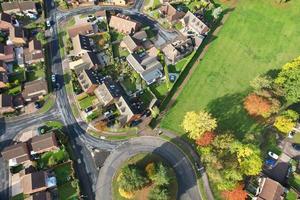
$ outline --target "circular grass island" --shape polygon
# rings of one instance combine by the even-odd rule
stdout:
[[[178,184],[177,182],[176,175],[172,167],[162,158],[158,155],[153,153],[139,153],[124,162],[114,175],[112,183],[112,192],[113,200],[173,200],[177,199]]]

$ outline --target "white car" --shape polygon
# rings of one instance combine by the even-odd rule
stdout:
[[[46,20],[46,23],[47,27],[51,27],[51,21],[50,20]]]
[[[273,158],[273,159],[278,160],[279,156],[276,154],[272,152],[268,152],[268,155]]]
[[[51,80],[54,84],[56,81],[56,75],[54,74],[52,74],[51,79]]]

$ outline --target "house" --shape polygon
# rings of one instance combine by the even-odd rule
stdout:
[[[37,14],[37,11],[36,6],[34,1],[14,1],[10,2],[5,2],[1,3],[2,9],[3,12],[9,14],[20,14],[33,13]]]
[[[8,78],[6,71],[5,72],[1,72],[0,70],[0,89],[6,88],[7,86],[8,81],[9,83]]]
[[[101,68],[102,65],[99,59],[97,54],[93,52],[87,52],[82,55],[82,60],[87,63],[89,64],[89,69],[94,68],[92,69],[97,69]]]
[[[264,177],[260,179],[260,183],[256,197],[257,200],[280,200],[284,199],[283,194],[284,196],[284,187],[279,183],[269,178],[265,177]]]
[[[54,151],[59,149],[58,143],[57,142],[56,137],[54,132],[53,132],[45,134],[36,136],[31,139],[29,143],[31,148],[31,155],[34,154],[38,154],[50,151]]]
[[[21,27],[12,27],[11,29],[10,27],[9,36],[9,40],[15,45],[21,46],[25,44],[26,44],[27,40],[25,37],[23,28]]]
[[[45,61],[44,60],[44,55],[42,45],[40,41],[35,38],[28,43],[28,48],[25,48],[23,53],[24,55],[24,59],[25,63],[30,65],[36,63]]]
[[[86,63],[83,59],[78,59],[78,60],[70,62],[69,63],[69,68],[74,71],[77,76],[83,71],[83,70],[91,68],[90,67],[90,63]]]
[[[24,194],[31,194],[39,192],[44,191],[49,188],[57,186],[56,185],[56,179],[54,176],[50,176],[47,172],[43,171],[38,171],[40,172],[36,172],[24,175],[21,180],[21,184],[23,191]]]
[[[9,162],[9,166],[15,166],[30,161],[29,151],[26,143],[19,143],[7,147],[3,149],[1,153],[3,157],[3,159]]]
[[[120,97],[122,92],[120,87],[109,77],[105,77],[102,81],[102,85],[101,83],[95,90],[94,93],[97,98],[98,98],[100,102],[103,106],[107,106],[113,104],[115,99]]]
[[[120,118],[119,116],[118,120],[122,126],[136,120],[140,119],[141,115],[141,109],[129,102],[129,101],[125,96],[121,96],[121,97],[117,99],[115,104],[120,113]]]
[[[119,118],[118,116],[118,121],[120,122],[122,126],[140,118],[141,116],[141,109],[137,106],[129,101],[123,90],[121,86],[112,80],[111,77],[106,77],[102,79],[102,84],[100,84],[94,92],[95,96],[99,99],[100,103],[104,106],[108,106],[114,104],[117,108],[120,114]]]
[[[205,25],[202,21],[189,11],[188,11],[185,16],[181,19],[182,25],[183,23],[184,28],[180,30],[184,35],[189,37],[193,37],[195,45],[195,47],[199,47],[201,44],[204,38],[208,33],[210,30],[207,25]]]
[[[33,194],[25,199],[26,200],[52,200],[52,198],[51,193],[46,191],[41,191],[43,192],[38,192]]]
[[[73,50],[73,55],[77,56],[81,56],[85,53],[94,51],[93,50],[92,45],[92,39],[87,36],[86,36],[79,34],[72,38]]]
[[[5,31],[9,31],[11,27],[12,28],[13,27],[12,23],[12,19],[11,15],[10,15],[6,13],[1,13],[0,16],[0,30]]]
[[[162,50],[168,60],[173,64],[174,64],[179,60],[181,59],[186,55],[192,52],[194,48],[193,41],[190,39],[192,38],[188,38],[184,40],[179,40],[165,46]]]
[[[15,59],[14,49],[13,45],[5,45],[1,43],[0,44],[0,61],[7,62],[13,62]]]
[[[98,25],[94,25],[90,23],[83,23],[81,24],[72,26],[69,28],[68,29],[68,33],[70,37],[71,38],[72,38],[79,34],[84,35],[90,35],[96,33],[98,31],[97,26]]]
[[[102,19],[106,18],[106,10],[101,10],[96,12],[95,12],[94,16],[98,18]]]
[[[48,92],[48,88],[47,83],[45,79],[38,79],[40,80],[36,80],[29,82],[27,82],[24,84],[24,88],[22,92],[22,95],[25,101],[28,102],[36,101],[42,99]]]
[[[86,69],[82,71],[78,77],[78,80],[82,88],[86,93],[91,95],[94,94],[94,91],[98,86],[101,82],[101,78],[97,73],[97,72],[91,69]]]
[[[140,28],[140,24],[138,22],[134,21],[128,16],[127,16],[120,14],[115,15],[117,16],[112,16],[109,23],[109,26],[114,29],[118,32],[122,32],[123,33],[128,34],[136,32]]]
[[[132,53],[138,50],[139,48],[139,47],[132,38],[132,37],[128,35],[126,36],[125,36],[120,44],[120,45],[122,48],[126,48],[130,53]]]
[[[161,6],[159,10],[161,14],[165,16],[170,23],[171,23],[175,22],[179,20],[183,17],[184,17],[185,13],[181,11],[176,10],[170,3],[165,3],[165,4]]]
[[[0,114],[9,113],[14,112],[15,110],[15,109],[13,105],[13,97],[11,95],[5,94],[0,94]]]
[[[155,81],[163,76],[162,72],[160,71],[163,69],[162,64],[158,61],[156,57],[152,56],[150,56],[146,53],[144,52],[140,54],[132,54],[128,55],[126,59],[127,59],[128,62],[136,72],[140,75],[142,79],[144,79],[147,84],[150,85],[150,84],[155,82]]]
[[[140,31],[139,31],[132,35],[132,38],[136,40],[136,41],[141,43],[147,40],[147,35],[146,31],[142,30]]]

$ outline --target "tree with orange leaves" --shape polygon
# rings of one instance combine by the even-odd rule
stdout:
[[[247,197],[247,192],[244,190],[243,189],[244,186],[241,184],[240,183],[237,187],[232,190],[224,191],[222,193],[223,198],[227,200],[245,200]]]
[[[207,146],[212,143],[216,135],[215,134],[215,133],[208,131],[204,133],[201,137],[196,140],[196,144],[200,146]]]
[[[257,95],[258,94],[252,93],[247,96],[244,102],[244,107],[250,115],[255,116],[261,116],[266,118],[269,117],[272,111],[272,102],[265,98]]]

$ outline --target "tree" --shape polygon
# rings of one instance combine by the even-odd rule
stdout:
[[[125,191],[132,192],[142,188],[146,184],[148,183],[148,179],[142,175],[142,173],[136,166],[132,165],[126,165],[121,171],[121,173],[118,181],[119,183],[119,187],[123,189]]]
[[[254,93],[248,95],[245,100],[244,103],[244,107],[250,115],[255,116],[261,116],[265,117],[265,118],[270,116],[271,112],[272,105],[270,101],[269,100]]]
[[[152,162],[148,164],[147,165],[145,168],[145,170],[149,179],[152,181],[156,180],[155,179],[156,169],[156,164]]]
[[[287,134],[291,131],[293,130],[293,129],[296,125],[296,123],[299,118],[299,117],[298,113],[292,110],[288,110],[284,112],[280,115],[281,116],[276,117],[274,125],[277,129],[283,133]]]
[[[148,198],[150,200],[169,200],[170,196],[168,190],[166,188],[159,186],[155,186],[150,192]]]
[[[169,184],[170,180],[170,178],[168,174],[167,168],[161,163],[159,163],[156,167],[156,172],[154,176],[153,175],[153,180],[155,184],[160,186],[167,185]]]
[[[215,134],[212,132],[205,132],[201,137],[196,140],[196,144],[200,146],[206,146],[210,145],[213,141],[215,137]]]
[[[250,85],[255,91],[259,91],[263,89],[271,89],[272,87],[272,78],[268,76],[259,76],[255,77],[251,82],[250,80]]]
[[[201,137],[206,131],[212,131],[217,127],[217,123],[216,119],[212,117],[210,113],[202,111],[198,112],[198,113],[193,111],[191,112],[187,112],[184,118],[182,125],[183,129],[187,132],[189,137],[193,139],[197,139]]]
[[[296,103],[300,101],[300,89],[299,91],[300,85],[300,57],[299,57],[288,63],[283,66],[281,72],[280,72],[275,80],[275,83],[283,90],[284,96],[286,100],[289,104],[294,103]]]
[[[241,184],[238,185],[232,190],[223,191],[222,194],[223,198],[226,200],[246,200],[248,195],[246,191],[244,190],[243,189],[244,186]]]
[[[212,144],[214,148],[218,151],[222,151],[223,150],[227,151],[230,147],[232,143],[233,143],[235,139],[233,135],[234,134],[228,133],[224,133],[226,134],[218,135],[216,136]]]
[[[223,10],[222,9],[221,7],[218,7],[214,9],[212,13],[212,15],[215,21],[216,20],[217,20],[221,14]]]

